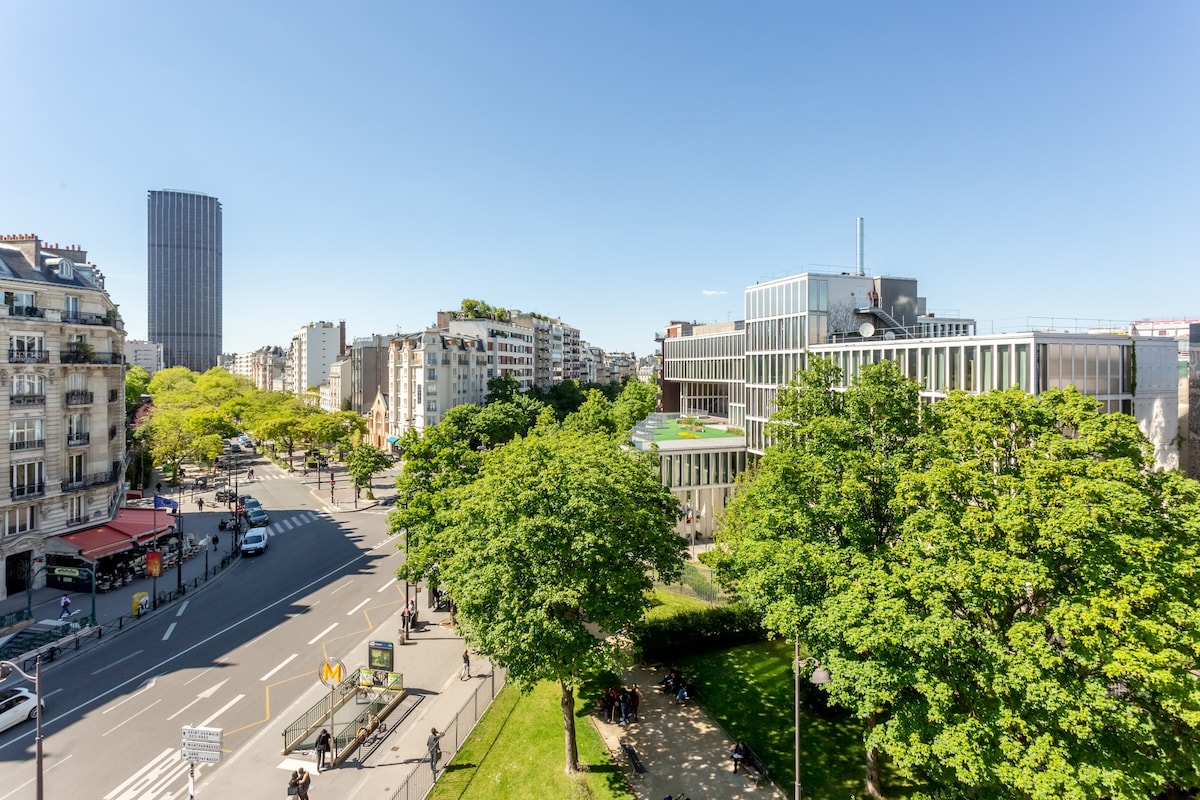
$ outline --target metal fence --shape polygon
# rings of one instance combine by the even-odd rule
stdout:
[[[443,768],[459,750],[484,713],[506,683],[506,673],[494,665],[489,680],[478,686],[472,696],[459,710],[452,721],[445,729],[441,744],[443,758],[439,765]],[[428,795],[436,781],[428,761],[424,761],[416,766],[389,800],[421,800]]]
[[[679,582],[669,584],[660,581],[657,574],[652,577],[656,588],[697,599],[710,604],[728,604],[736,598],[717,583],[714,571],[709,567],[688,562],[683,565],[683,572]]]

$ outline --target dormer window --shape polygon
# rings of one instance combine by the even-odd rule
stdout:
[[[73,279],[73,274],[74,266],[73,262],[63,257],[59,262],[58,267],[58,275],[60,279],[67,280]]]

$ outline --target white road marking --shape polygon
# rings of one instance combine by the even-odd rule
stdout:
[[[381,593],[395,586],[397,581],[393,578],[386,583],[377,590],[377,593]]]
[[[154,701],[135,712],[132,715],[103,734],[104,738],[110,734],[148,710],[158,704],[162,700],[160,699]]]
[[[331,595],[336,593],[352,585],[351,581],[347,581],[330,592]]]
[[[193,705],[204,699],[208,699],[212,697],[220,687],[229,679],[225,679],[220,682],[209,689],[199,693],[196,698],[170,717],[168,717],[168,721],[173,720]]]
[[[97,675],[106,670],[122,662],[135,657],[143,652],[143,650],[139,650],[134,652],[92,672],[92,676]]]
[[[367,553],[360,553],[279,599],[229,624],[224,628],[170,656],[125,681],[97,694],[56,716],[43,721],[48,725],[62,721],[114,694],[146,676],[150,675],[261,615],[268,613],[277,607],[289,604],[297,597],[317,587],[326,585],[330,579],[336,576],[342,577],[343,571],[367,559]],[[0,744],[0,751],[30,739],[34,736],[34,731],[28,731]],[[259,735],[276,734],[274,730],[265,726]],[[147,687],[152,686],[156,677],[142,684]],[[133,698],[135,694],[120,702],[125,702]],[[239,695],[234,702],[243,698]],[[239,750],[234,757],[244,750]]]
[[[23,789],[36,781],[36,777],[28,780],[24,783],[17,786],[11,791],[4,795],[0,795],[0,800],[6,800],[17,794]],[[55,758],[50,765],[43,768],[46,773],[58,767],[71,758],[74,754],[67,754],[59,758]]]
[[[177,612],[176,617],[181,617],[186,610],[191,600],[184,600]]]
[[[353,615],[358,611],[367,605],[371,601],[368,599],[362,601],[359,605],[347,612],[347,616]]]
[[[187,681],[182,685],[186,686],[204,676],[205,674],[213,669],[212,667],[203,670],[192,678]]]
[[[339,623],[335,622],[327,627],[327,628],[315,636],[315,637],[306,643],[310,646],[314,644],[335,628],[336,628]]]
[[[284,525],[287,530],[291,531],[294,527],[290,520],[286,519],[281,521],[281,524]]]
[[[246,696],[243,694],[239,694],[232,700],[214,714],[204,721],[197,727],[206,727],[210,723]]]
[[[108,794],[104,796],[104,800],[113,800],[133,784],[137,781],[141,780],[148,772],[154,768],[155,764],[160,762],[174,752],[173,748],[169,748],[158,755],[137,772],[113,790]]]
[[[293,660],[298,657],[299,654],[293,654],[286,659],[274,668],[260,678],[260,682],[265,682],[282,669]]]
[[[106,714],[122,706],[123,704],[132,700],[155,686],[157,678],[156,676],[145,682],[135,693],[104,710],[102,713]]]
[[[177,624],[178,623],[172,622],[168,627],[165,632],[162,638],[162,642],[168,640],[171,635]]]

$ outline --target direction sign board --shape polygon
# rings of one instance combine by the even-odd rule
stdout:
[[[58,567],[54,569],[54,573],[56,576],[69,577],[80,577],[80,570],[75,568]]]
[[[223,728],[204,727],[187,725],[181,728],[182,740],[185,744],[192,742],[214,742],[219,745],[221,743]]]
[[[181,756],[180,760],[186,762],[194,762],[216,764],[220,763],[221,755],[219,751],[214,752],[210,751],[190,750],[186,748],[181,750]]]
[[[223,728],[218,728],[187,725],[181,727],[181,742],[180,761],[216,764],[220,763]]]

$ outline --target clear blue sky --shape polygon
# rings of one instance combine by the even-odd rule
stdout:
[[[214,194],[224,203],[224,350],[234,352],[285,341],[304,322],[345,318],[351,336],[419,329],[466,297],[561,317],[597,346],[646,354],[666,321],[740,319],[743,287],[767,277],[855,264],[855,217],[865,217],[867,273],[917,277],[931,309],[994,320],[1046,316],[1116,319],[1198,316],[1200,204],[1200,5],[1195,2],[632,2],[134,2],[7,0],[0,66],[0,230],[84,246],[104,272],[133,337],[146,335],[146,191],[167,188]]]

